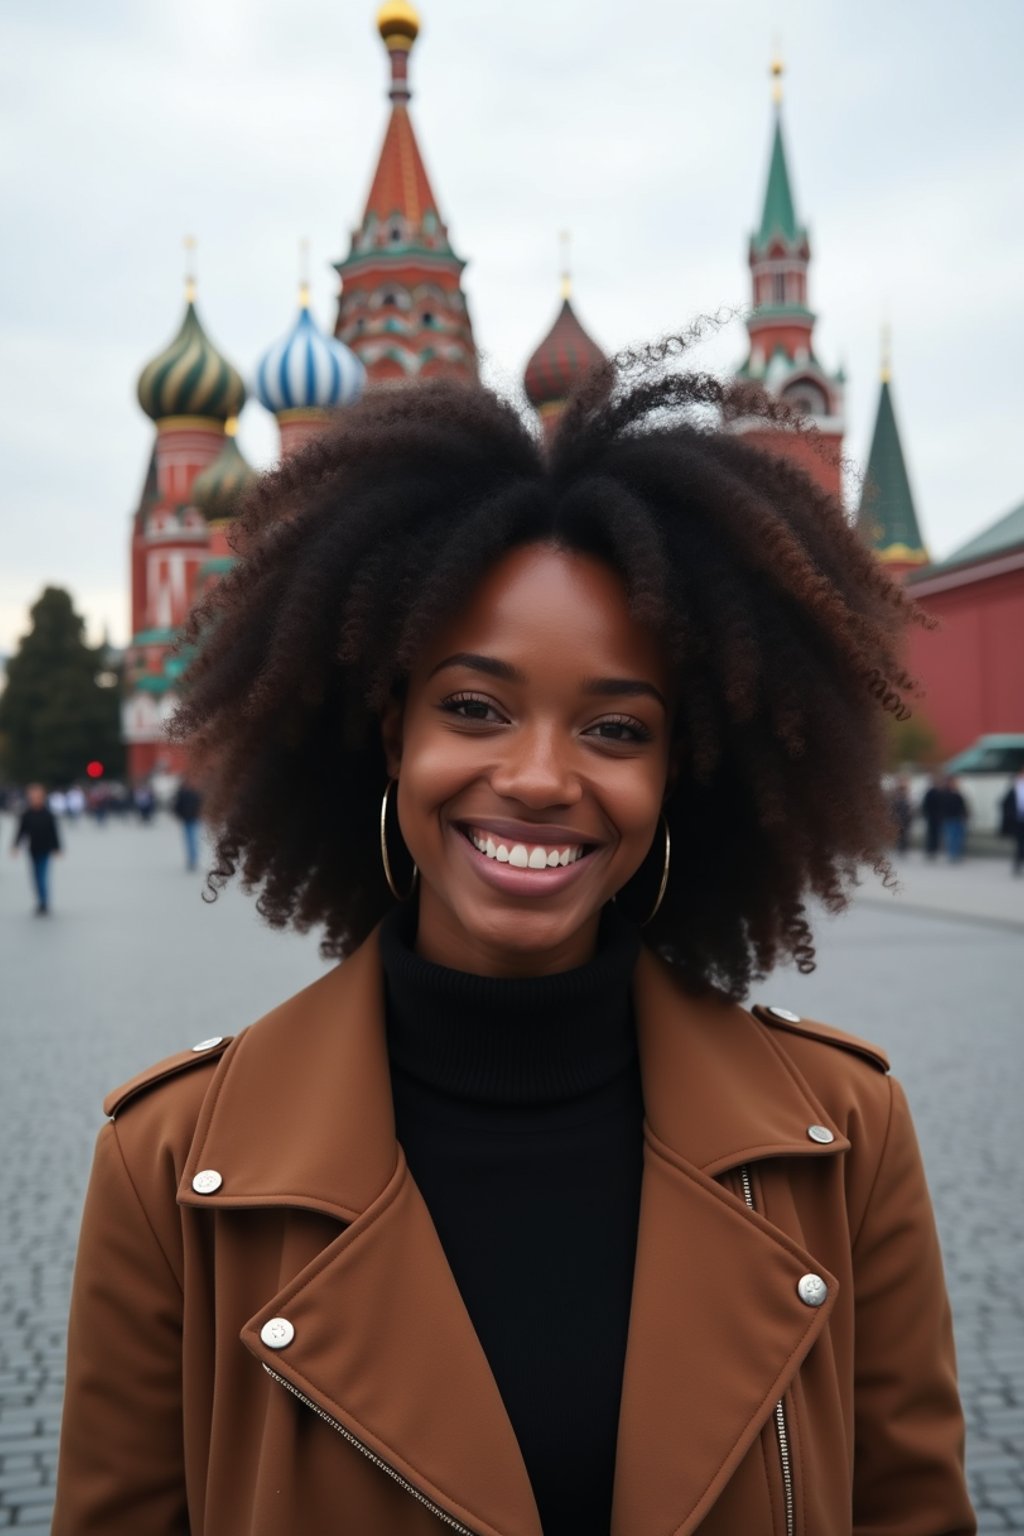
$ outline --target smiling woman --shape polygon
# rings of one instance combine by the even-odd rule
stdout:
[[[839,911],[862,863],[884,874],[891,829],[879,785],[884,714],[905,711],[900,637],[915,611],[808,477],[747,445],[728,425],[778,408],[699,374],[617,379],[610,368],[593,377],[545,453],[511,407],[485,391],[440,383],[372,394],[251,493],[238,533],[241,560],[193,618],[196,654],[176,728],[202,772],[218,839],[210,892],[238,873],[272,925],[323,926],[325,952],[346,962],[230,1042],[215,1034],[110,1096],[83,1225],[72,1317],[55,1536],[293,1536],[426,1536],[444,1526],[468,1536],[950,1535],[974,1530],[961,1474],[962,1430],[938,1245],[906,1104],[878,1049],[778,1008],[741,1007],[751,982],[787,955],[813,966],[808,895]]]

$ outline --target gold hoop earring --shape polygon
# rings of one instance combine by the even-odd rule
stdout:
[[[418,869],[414,862],[412,881],[408,892],[404,896],[399,890],[394,879],[387,848],[386,825],[389,800],[392,789],[398,782],[392,779],[387,782],[381,805],[380,822],[380,847],[385,876],[389,889],[397,901],[402,902],[409,900],[415,891],[418,879]]]
[[[664,830],[665,840],[665,846],[663,870],[657,896],[653,907],[648,916],[640,926],[645,927],[649,925],[657,914],[662,904],[668,884],[670,868],[671,844],[669,826],[666,815],[662,813],[660,820]]]

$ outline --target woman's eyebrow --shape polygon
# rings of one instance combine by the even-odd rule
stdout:
[[[460,652],[445,658],[432,669],[430,677],[448,668],[463,667],[521,685],[527,684],[528,679],[522,671],[505,661],[478,653]],[[661,692],[651,683],[639,679],[610,677],[586,679],[581,690],[588,695],[600,697],[652,697],[668,712],[668,704]]]
[[[510,664],[499,659],[476,653],[460,652],[452,655],[438,663],[429,674],[431,678],[443,670],[454,667],[463,667],[518,684],[525,684],[527,680],[525,674]]]
[[[639,679],[619,678],[596,678],[587,680],[583,685],[583,691],[590,695],[605,697],[618,696],[641,697],[651,697],[661,704],[668,714],[668,705],[664,696],[653,684]]]

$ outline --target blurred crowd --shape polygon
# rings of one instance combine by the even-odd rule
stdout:
[[[146,781],[130,787],[111,780],[48,790],[42,784],[30,784],[22,788],[0,788],[0,811],[14,815],[15,829],[10,851],[12,858],[24,851],[29,864],[37,916],[48,916],[50,909],[50,872],[52,859],[65,851],[61,836],[61,823],[74,823],[87,818],[102,828],[110,818],[135,820],[144,826],[152,825],[159,810],[166,809],[177,819],[182,829],[186,871],[195,871],[198,867],[202,803],[200,791],[188,778],[181,779],[171,794],[160,800],[153,785]]]

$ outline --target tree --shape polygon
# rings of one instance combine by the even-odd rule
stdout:
[[[89,761],[101,761],[108,772],[121,772],[124,758],[120,737],[119,688],[109,686],[109,670],[104,647],[90,648],[84,640],[84,620],[75,612],[69,592],[48,586],[31,610],[32,628],[7,666],[7,685],[0,697],[0,740],[3,744],[3,775],[17,784],[38,781],[48,786],[63,786],[84,777]]]

